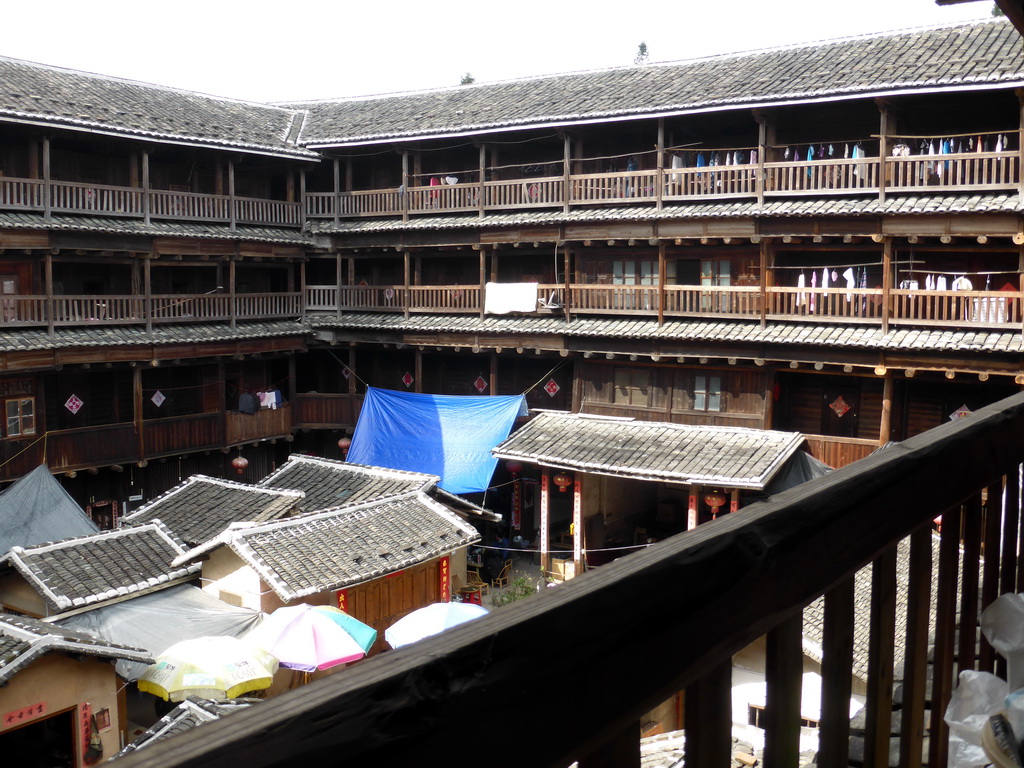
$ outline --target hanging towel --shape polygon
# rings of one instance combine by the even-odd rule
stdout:
[[[797,293],[796,300],[796,306],[798,307],[802,306],[804,299],[804,295],[802,291],[805,287],[805,274],[802,272],[798,275],[797,286],[801,291]]]
[[[846,288],[848,291],[854,289],[856,285],[855,273],[853,269],[848,267],[842,275],[846,282]],[[848,293],[846,297],[847,304],[851,302],[852,295]]]
[[[826,266],[823,270],[822,275],[821,286],[823,289],[828,288],[830,280],[829,279],[829,271]]]
[[[942,291],[947,290],[947,278],[943,275],[939,275],[936,281],[935,290]]]
[[[815,293],[813,289],[816,289],[817,285],[817,275],[816,271],[812,271],[811,278],[811,284],[812,292],[810,293],[808,305],[810,311],[813,312],[815,311]]]
[[[487,282],[485,288],[485,314],[507,314],[513,312],[534,312],[537,308],[537,283],[497,283]]]

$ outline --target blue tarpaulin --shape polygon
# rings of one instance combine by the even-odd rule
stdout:
[[[440,487],[452,493],[469,493],[483,491],[488,487],[497,461],[490,451],[507,437],[517,416],[526,413],[525,396],[461,396],[408,393],[372,388],[367,390],[347,457],[349,462],[431,474],[441,476]]]

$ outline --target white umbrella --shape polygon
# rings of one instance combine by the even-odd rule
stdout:
[[[410,613],[385,630],[385,639],[394,649],[442,632],[446,629],[478,618],[489,613],[487,609],[474,603],[434,603]]]
[[[225,636],[208,636],[177,642],[156,657],[156,663],[148,667],[138,681],[138,689],[174,701],[182,701],[190,695],[214,699],[231,699],[252,691],[268,688],[278,667],[278,660],[263,649],[252,646],[238,638]]]

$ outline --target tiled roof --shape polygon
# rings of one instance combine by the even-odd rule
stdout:
[[[178,558],[177,562],[188,562],[215,548],[226,545],[255,570],[282,600],[290,601],[323,591],[345,588],[434,559],[479,540],[480,534],[470,525],[422,492],[413,492],[359,505],[255,525],[235,524],[215,539]]]
[[[345,219],[336,224],[328,220],[315,220],[310,223],[310,231],[319,234],[358,234],[425,230],[429,231],[466,229],[477,230],[513,227],[564,225],[619,221],[652,222],[688,219],[763,218],[779,217],[794,218],[836,216],[920,215],[962,213],[1018,213],[1024,210],[1020,197],[1016,193],[934,194],[901,194],[889,196],[881,203],[877,195],[854,197],[789,198],[765,201],[762,206],[753,200],[696,201],[691,203],[667,204],[659,210],[652,205],[599,208],[595,207],[579,208],[566,212],[560,210],[487,213],[484,217],[459,215],[412,217],[406,222],[399,218]]]
[[[101,603],[116,598],[142,593],[190,578],[200,571],[200,565],[174,566],[171,562],[185,551],[184,544],[165,526],[157,520],[144,525],[25,548],[13,547],[0,561],[0,567],[13,567],[59,612],[74,608]]]
[[[299,229],[241,225],[232,231],[228,225],[197,222],[154,221],[148,224],[141,219],[100,216],[78,216],[66,214],[55,215],[48,219],[39,213],[11,212],[0,212],[0,226],[13,229],[98,232],[107,234],[130,235],[156,237],[205,238],[301,245],[308,245],[310,241]]]
[[[149,652],[143,649],[110,642],[87,633],[68,629],[31,618],[0,613],[0,685],[4,684],[18,672],[46,653],[57,651],[107,658],[122,659],[149,664],[154,661]]]
[[[722,485],[734,488],[763,488],[805,439],[799,433],[732,427],[697,426],[555,412],[542,412],[491,451],[500,458],[520,460],[557,468],[643,480]]]
[[[819,347],[844,347],[883,351],[929,351],[1015,353],[1024,352],[1024,341],[1019,331],[921,329],[895,325],[884,334],[879,326],[847,326],[839,324],[769,323],[764,326],[744,321],[668,320],[660,328],[656,319],[608,318],[574,316],[568,324],[562,316],[488,316],[484,320],[468,315],[414,315],[405,320],[400,314],[353,313],[338,316],[313,316],[306,321],[315,327],[352,331],[366,330],[423,333],[463,333],[505,335],[547,335],[599,339],[632,339],[753,344],[760,345],[811,345]],[[595,343],[594,351],[604,351]]]
[[[45,329],[6,329],[0,337],[0,352],[55,350],[76,347],[95,347],[180,344],[201,344],[207,342],[235,341],[305,335],[309,330],[299,322],[291,320],[271,320],[255,322],[242,321],[233,328],[227,323],[164,325],[155,326],[152,331],[147,331],[144,326],[89,325],[84,323],[80,326],[55,328],[53,337],[48,336]]]
[[[279,468],[258,483],[259,487],[287,488],[302,491],[306,497],[299,503],[302,512],[311,512],[343,506],[350,506],[416,491],[427,491],[439,481],[438,477],[421,473],[369,466],[304,455],[293,455]]]
[[[135,739],[113,757],[117,758],[138,750],[169,737],[188,731],[195,727],[241,710],[261,700],[257,699],[239,699],[216,701],[190,696]]]
[[[296,110],[211,96],[160,86],[0,57],[0,119],[39,122],[132,137],[171,141],[299,157],[316,156],[296,144],[296,137],[304,115]]]
[[[234,522],[246,521],[261,522],[275,519],[296,512],[304,495],[301,491],[256,486],[194,474],[185,481],[142,506],[123,520],[128,525],[139,525],[158,519],[187,544],[194,545],[214,537]]]
[[[308,146],[377,141],[504,128],[585,122],[615,117],[681,113],[884,94],[1024,83],[1024,55],[1016,29],[1003,19],[988,22],[894,32],[673,63],[546,76],[496,83],[477,84],[422,92],[288,104],[284,106],[309,109],[310,115],[302,130],[301,141]]]

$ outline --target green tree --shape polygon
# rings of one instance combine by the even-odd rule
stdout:
[[[460,85],[466,85],[475,83],[475,78],[467,71],[461,78]]]
[[[649,54],[648,48],[645,42],[641,42],[638,47],[638,51],[634,59],[634,65],[643,65],[648,62]]]

